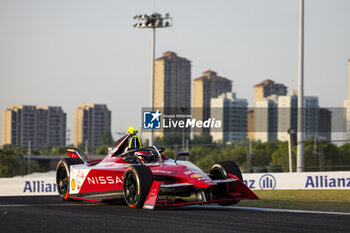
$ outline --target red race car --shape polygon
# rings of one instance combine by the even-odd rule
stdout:
[[[74,148],[66,148],[70,158],[62,159],[58,164],[56,172],[56,179],[59,196],[64,200],[75,199],[98,202],[113,200],[125,200],[129,207],[136,208],[152,209],[156,206],[178,206],[195,204],[218,203],[224,205],[235,204],[244,199],[259,199],[243,182],[241,171],[233,161],[217,162],[211,168],[208,175],[190,161],[178,161],[179,156],[189,156],[189,152],[179,152],[174,160],[160,154],[166,149],[162,147],[142,147],[139,139],[136,134],[137,130],[131,129],[127,134],[115,142],[104,159],[99,161],[85,161]]]

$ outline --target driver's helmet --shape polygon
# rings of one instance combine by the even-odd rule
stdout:
[[[128,150],[134,149],[142,147],[141,141],[139,137],[136,135],[138,132],[138,130],[134,129],[131,125],[128,130],[128,134],[129,133],[132,135],[129,140],[129,143]],[[149,151],[137,151],[136,153],[135,151],[135,156],[137,156],[140,160],[144,162],[145,160],[144,158],[151,154],[151,152]]]
[[[141,141],[139,137],[136,135],[138,132],[138,130],[134,129],[131,125],[128,130],[128,134],[129,133],[132,135],[129,140],[129,144],[128,149],[131,150],[129,149],[134,149],[142,147]]]

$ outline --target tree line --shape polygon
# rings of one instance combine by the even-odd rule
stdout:
[[[188,159],[205,171],[209,171],[210,167],[216,162],[230,160],[235,161],[241,168],[245,172],[260,172],[281,171],[285,172],[289,171],[289,167],[288,144],[277,140],[264,143],[247,141],[230,143],[214,143],[210,135],[205,133],[200,135],[194,135],[192,139],[188,141],[188,151],[192,154]],[[304,161],[305,171],[314,171],[327,170],[331,171],[342,170],[350,170],[350,142],[339,146],[330,142],[322,140],[316,140],[310,138],[304,142]],[[27,161],[23,158],[28,152],[26,148],[22,148],[10,145],[4,145],[0,153],[0,177],[10,177],[16,175],[23,175],[27,173]],[[185,150],[182,147],[182,134],[174,134],[169,136],[155,139],[155,145],[164,146],[167,148],[163,153],[171,158],[175,158],[175,151]],[[112,145],[113,139],[110,133],[106,133],[101,136],[101,146],[97,148],[89,147],[90,154],[95,154],[106,155],[108,146]],[[32,150],[31,153],[37,155],[66,155],[65,147],[47,147],[42,150]],[[43,171],[36,161],[31,161],[31,171]],[[296,169],[296,146],[294,146],[292,159],[294,172]],[[249,152],[251,156],[251,166],[252,170],[248,171],[248,156]],[[81,143],[78,147],[82,154],[85,150],[85,144]]]
[[[289,172],[289,162],[288,143],[276,140],[263,143],[256,141],[247,141],[228,143],[213,143],[210,135],[201,134],[203,135],[195,136],[190,141],[188,150],[191,154],[189,160],[193,162],[198,166],[205,171],[209,171],[210,167],[216,162],[230,160],[235,161],[241,168],[245,172],[272,172],[276,171]],[[304,163],[305,171],[325,171],[350,170],[350,142],[340,146],[324,140],[310,138],[304,142]],[[157,145],[168,145],[168,149],[163,153],[174,159],[176,149],[181,150],[181,135],[177,136],[173,135],[162,139],[158,138],[155,141]],[[292,146],[292,163],[293,171],[296,171],[296,146]],[[248,170],[248,157],[251,157],[251,171]],[[176,148],[174,145],[180,145]]]
[[[9,145],[4,145],[2,149],[0,149],[0,177],[11,177],[19,175],[26,175],[28,172],[28,162],[25,156],[28,155],[28,149],[8,144]],[[95,147],[89,146],[88,149],[89,154],[93,154],[97,155],[102,154],[106,154],[108,146],[110,146],[113,142],[112,134],[109,132],[104,132],[100,137],[101,146]],[[60,146],[52,147],[46,144],[42,150],[32,149],[30,152],[31,155],[66,155],[66,150],[66,146]],[[38,162],[32,159],[30,162],[30,172],[44,172],[44,169],[40,166]],[[77,148],[81,153],[85,153],[85,142],[79,144]],[[75,147],[72,145],[68,145],[67,147]]]

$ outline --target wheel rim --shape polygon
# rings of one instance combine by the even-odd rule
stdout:
[[[129,206],[130,205],[134,205],[136,201],[137,193],[137,181],[135,176],[133,172],[128,172],[126,175],[124,183],[124,193],[125,199]]]
[[[58,188],[59,192],[61,195],[65,195],[66,191],[68,190],[69,182],[68,175],[65,168],[66,167],[61,167],[58,174]]]

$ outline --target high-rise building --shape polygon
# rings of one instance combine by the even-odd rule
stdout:
[[[287,95],[287,87],[283,84],[276,83],[273,81],[268,79],[254,86],[254,107],[256,103],[256,102],[261,100],[272,95],[280,96]]]
[[[21,147],[29,147],[29,141],[32,149],[43,149],[47,145],[51,147],[61,146],[65,146],[66,134],[66,113],[64,113],[61,107],[45,106],[12,105],[11,105],[2,112],[2,145],[9,144],[15,145]]]
[[[348,98],[350,101],[350,59],[348,59]]]
[[[292,129],[297,130],[298,114],[298,100],[297,91],[293,91],[287,96],[280,96],[278,99],[278,135],[277,133],[278,140],[284,141],[288,140],[288,129]],[[304,120],[303,124],[304,134],[304,139],[313,138],[318,138],[319,118],[319,112],[318,97],[308,96],[304,96],[304,110],[303,116]]]
[[[223,93],[232,92],[232,81],[226,78],[218,76],[216,72],[209,70],[205,71],[201,77],[197,78],[193,81],[193,115],[195,119],[200,120],[207,120],[210,116],[211,102],[211,98],[216,98]],[[198,129],[197,133],[205,132],[209,132],[209,128],[203,128],[202,131]]]
[[[278,129],[277,136],[278,140],[283,141],[287,141],[289,136],[288,131],[288,129],[293,129],[296,133],[297,131],[297,121],[298,101],[298,96],[293,94],[292,95],[284,96],[280,96],[278,100]]]
[[[155,93],[154,98],[154,107],[166,108],[191,107],[191,62],[185,58],[180,57],[175,53],[171,51],[163,53],[163,56],[155,60],[155,82],[154,89]]]
[[[319,108],[318,97],[312,96],[305,96],[304,99],[304,120],[303,124],[304,134],[304,138],[305,140],[309,138],[318,138],[318,132],[319,118],[318,120],[319,112]]]
[[[348,94],[349,96],[347,100],[344,100],[343,104],[344,114],[343,113],[344,117],[345,124],[344,127],[344,140],[350,141],[350,58],[348,61],[348,85],[349,89],[348,90]]]
[[[263,100],[268,97],[274,95],[278,97],[279,96],[283,96],[287,94],[287,88],[284,84],[276,83],[273,81],[268,79],[258,84],[254,85],[254,106],[255,108],[257,102]],[[256,135],[255,137],[256,127],[256,119],[255,121],[256,114],[254,109],[249,111],[248,116],[248,138],[251,140],[257,140]]]
[[[277,131],[278,123],[277,119],[278,115],[278,96],[276,95],[272,95],[267,97],[262,100],[257,101],[255,107],[255,140],[260,140],[258,141],[264,142],[272,140],[277,138]]]
[[[74,145],[76,146],[87,141],[87,145],[97,147],[101,145],[101,135],[107,132],[111,132],[111,112],[106,105],[102,104],[82,104],[74,110]]]
[[[328,141],[331,141],[331,125],[332,113],[329,109],[325,108],[321,108],[319,109],[318,120],[318,138]]]
[[[154,106],[155,110],[158,108],[162,109],[163,114],[169,115],[178,114],[189,115],[191,112],[191,61],[185,58],[177,56],[177,54],[171,51],[164,52],[163,56],[155,60],[155,72],[154,95]],[[182,133],[178,129],[170,128],[158,130],[154,132],[154,137],[162,137],[174,133]],[[189,137],[189,131],[185,133]]]
[[[349,141],[350,141],[350,99],[346,100],[345,99],[343,103],[344,119],[344,140]]]
[[[247,115],[247,136],[249,140],[255,140],[255,113],[254,108],[250,109],[249,108]]]
[[[214,141],[228,142],[243,141],[247,136],[247,119],[248,103],[246,99],[237,99],[235,93],[228,92],[220,95],[216,98],[211,98],[211,113],[210,118],[221,121],[222,125],[221,129],[213,129],[210,133],[212,136]]]
[[[36,130],[38,133],[38,145],[49,145],[52,147],[61,146],[65,146],[66,134],[66,114],[62,111],[61,107],[43,106],[37,106],[37,125]],[[42,125],[39,124],[42,123]]]

